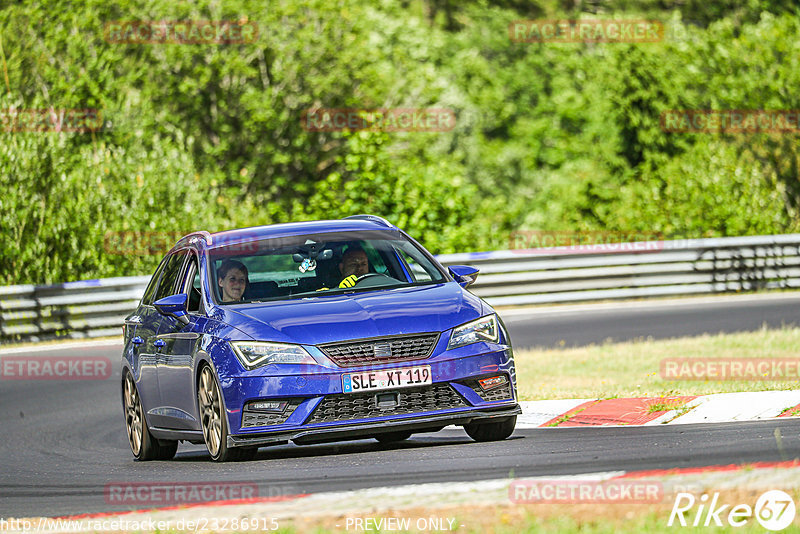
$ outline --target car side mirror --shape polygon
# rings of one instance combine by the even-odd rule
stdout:
[[[462,287],[466,288],[475,282],[479,273],[479,269],[470,266],[462,265],[453,265],[448,268],[448,270],[451,275]]]
[[[165,297],[154,302],[153,304],[156,310],[162,315],[174,317],[185,325],[189,323],[187,312],[187,302],[188,296],[185,294],[176,294]]]

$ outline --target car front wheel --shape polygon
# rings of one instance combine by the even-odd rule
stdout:
[[[221,392],[211,367],[207,365],[201,371],[198,390],[198,404],[204,440],[212,459],[219,462],[249,460],[257,454],[257,447],[235,448],[227,446],[228,429]]]
[[[471,423],[463,426],[466,432],[473,440],[480,442],[497,441],[506,439],[513,433],[516,422],[516,415],[497,422],[491,422]]]

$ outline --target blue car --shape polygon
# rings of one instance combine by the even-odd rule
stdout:
[[[503,440],[512,434],[520,410],[517,400],[514,360],[508,332],[492,308],[467,290],[479,272],[468,265],[443,268],[433,256],[407,234],[378,216],[360,215],[338,220],[281,224],[215,233],[197,232],[183,237],[167,254],[155,272],[137,309],[125,319],[122,361],[122,400],[131,451],[138,460],[171,459],[180,440],[205,445],[214,461],[253,459],[259,447],[289,443],[304,444],[371,438],[383,443],[405,440],[415,433],[436,432],[449,425],[460,425],[476,441]]]

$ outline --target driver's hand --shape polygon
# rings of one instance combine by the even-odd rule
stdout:
[[[353,274],[343,279],[340,283],[338,287],[341,288],[345,288],[354,287],[358,278],[355,274]]]

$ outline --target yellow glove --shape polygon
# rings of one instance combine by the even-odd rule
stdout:
[[[345,288],[354,287],[355,284],[358,278],[355,274],[354,274],[345,278],[340,282],[339,287],[340,288]]]

